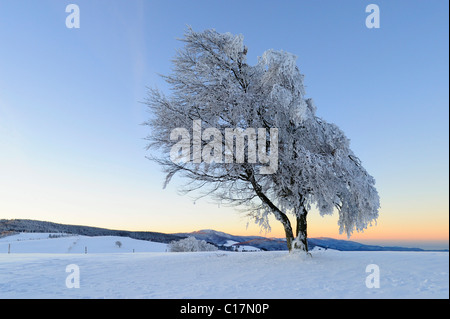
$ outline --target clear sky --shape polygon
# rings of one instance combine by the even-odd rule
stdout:
[[[361,242],[396,243],[427,247],[448,247],[449,219],[449,37],[448,1],[365,1],[361,0],[329,1],[223,1],[205,0],[185,1],[52,0],[28,1],[0,0],[0,218],[25,218],[119,229],[177,232],[209,228],[237,234],[259,234],[259,229],[238,212],[203,199],[194,204],[191,198],[177,194],[178,179],[163,191],[164,175],[155,164],[146,159],[146,127],[139,125],[149,117],[143,102],[147,86],[167,87],[157,75],[170,73],[170,61],[181,44],[176,38],[181,38],[188,24],[198,31],[209,28],[243,35],[251,65],[267,49],[284,50],[298,55],[298,65],[305,78],[307,96],[315,99],[319,116],[338,125],[351,140],[352,148],[370,174],[375,177],[381,200],[380,216],[376,225],[350,238]],[[337,216],[320,217],[313,210],[308,217],[310,238],[323,236],[346,239],[338,233]],[[372,2],[380,7],[380,28],[367,29],[365,8]],[[66,5],[76,3],[80,10],[80,28],[66,28]],[[273,220],[270,236],[283,237],[282,228]]]

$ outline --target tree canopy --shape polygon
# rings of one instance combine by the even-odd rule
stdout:
[[[149,149],[156,150],[148,157],[162,165],[166,175],[165,186],[176,173],[187,179],[184,191],[203,190],[205,195],[210,195],[219,202],[246,207],[249,215],[263,228],[270,229],[268,216],[272,215],[284,225],[289,250],[296,248],[307,250],[306,233],[306,215],[314,205],[323,216],[338,211],[340,232],[349,236],[355,231],[362,231],[378,217],[379,199],[374,179],[365,169],[350,148],[349,138],[334,124],[328,123],[316,115],[316,107],[312,99],[305,98],[304,79],[296,63],[297,57],[289,52],[270,50],[264,52],[253,67],[246,62],[247,48],[244,44],[242,35],[222,34],[212,30],[197,32],[189,28],[181,40],[185,45],[174,58],[172,74],[162,76],[171,88],[170,97],[155,89],[149,89],[148,96],[145,102],[151,110],[152,117],[144,124],[150,126]],[[297,229],[293,230],[288,215],[293,215],[297,221]]]

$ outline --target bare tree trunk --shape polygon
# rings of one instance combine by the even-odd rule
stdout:
[[[307,231],[307,213],[306,209],[302,206],[302,212],[295,218],[297,219],[296,236],[297,239],[295,243],[295,249],[299,249],[308,252]]]
[[[248,179],[252,185],[257,195],[265,204],[269,206],[275,216],[276,219],[280,221],[283,225],[285,231],[286,241],[289,252],[293,250],[302,250],[308,253],[307,234],[307,211],[303,204],[300,208],[300,212],[297,214],[296,238],[294,236],[291,224],[289,219],[286,214],[281,211],[264,193],[261,188],[261,186],[257,183],[251,170],[247,169],[246,174],[247,172]]]
[[[283,222],[282,223],[284,227],[287,245],[289,252],[291,252],[295,250],[300,251],[304,251],[308,254],[307,230],[307,213],[305,209],[302,214],[298,215],[296,219],[297,221],[295,237],[290,224]]]
[[[248,168],[246,169],[247,177],[248,181],[251,183],[254,190],[257,195],[272,211],[276,219],[282,223],[285,231],[287,246],[289,251],[293,250],[292,249],[292,243],[294,238],[292,229],[291,224],[288,217],[266,196],[262,190],[260,185],[257,183],[252,170]]]
[[[287,225],[283,224],[284,226],[285,233],[287,246],[289,251],[290,252],[291,252],[293,248],[292,244],[294,239],[292,229],[290,225]]]

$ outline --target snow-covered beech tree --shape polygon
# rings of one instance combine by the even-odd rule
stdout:
[[[374,180],[366,171],[349,147],[349,141],[339,128],[316,116],[316,108],[312,99],[305,98],[303,77],[296,64],[296,56],[287,52],[270,50],[263,53],[254,66],[246,62],[247,50],[241,35],[221,34],[213,30],[198,32],[188,28],[183,39],[184,48],[179,50],[173,61],[173,74],[162,76],[171,88],[171,95],[167,96],[157,89],[149,89],[148,96],[145,102],[151,111],[151,118],[143,124],[150,126],[150,132],[147,138],[152,154],[148,157],[161,165],[166,173],[165,187],[176,173],[187,179],[187,183],[182,189],[185,193],[203,189],[202,196],[209,195],[221,203],[245,207],[249,216],[264,229],[270,230],[268,218],[271,214],[284,226],[289,251],[295,249],[307,251],[307,214],[314,205],[322,215],[338,212],[340,232],[349,236],[355,231],[362,231],[378,217],[379,199]],[[293,216],[296,222],[295,230],[288,216]]]

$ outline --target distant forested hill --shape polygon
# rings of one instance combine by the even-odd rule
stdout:
[[[90,236],[119,236],[164,243],[168,243],[173,240],[178,240],[187,236],[182,236],[170,234],[166,234],[157,232],[132,231],[116,230],[87,226],[75,225],[67,225],[44,221],[21,219],[13,219],[9,220],[5,219],[0,219],[0,234],[5,235],[12,232],[36,232],[59,233],[66,233]]]

